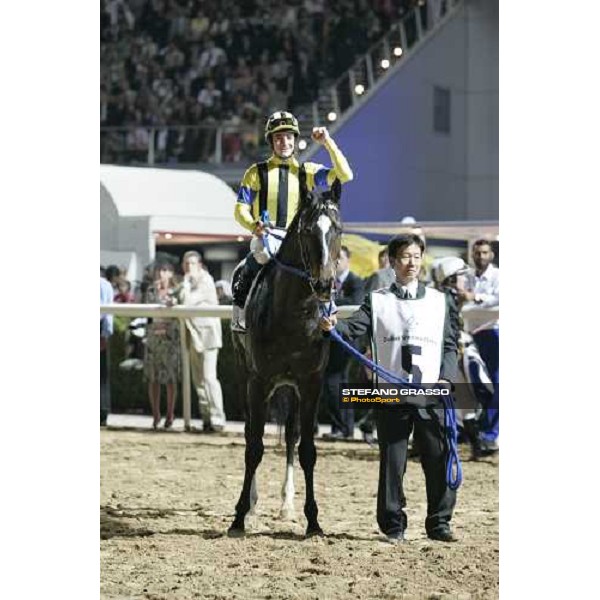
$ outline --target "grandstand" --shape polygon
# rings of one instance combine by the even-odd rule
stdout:
[[[308,132],[313,125],[347,109],[358,95],[356,85],[368,89],[384,68],[363,58],[388,55],[401,44],[409,50],[434,23],[426,2],[415,0],[392,0],[372,2],[365,0],[294,0],[283,5],[267,0],[238,3],[229,0],[196,2],[160,0],[103,0],[101,7],[101,94],[102,162],[124,164],[136,163],[194,165],[201,163],[248,163],[265,152],[261,133],[264,116],[286,105],[299,115],[303,129]],[[443,12],[447,12],[451,3],[443,3]]]
[[[498,5],[457,0],[395,0],[371,2],[364,0],[336,0],[326,3],[314,0],[295,0],[284,7],[267,0],[247,2],[196,2],[116,0],[104,3],[101,36],[101,163],[109,164],[190,168],[212,173],[236,189],[247,166],[268,153],[263,138],[264,117],[277,108],[291,108],[301,121],[300,159],[327,163],[327,157],[309,139],[312,126],[327,124],[355,165],[358,175],[345,195],[343,209],[346,222],[399,221],[408,216],[420,221],[497,221],[498,215]],[[367,208],[362,198],[372,197]]]

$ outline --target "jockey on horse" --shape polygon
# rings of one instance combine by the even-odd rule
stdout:
[[[270,238],[269,250],[274,253],[278,250],[286,230],[296,213],[300,195],[300,182],[299,175],[301,166],[295,156],[296,143],[300,133],[297,119],[290,112],[277,111],[268,118],[265,129],[265,138],[272,149],[272,155],[267,161],[253,164],[246,172],[240,186],[234,214],[237,221],[254,235],[250,247],[251,251],[234,273],[233,282],[234,307],[232,329],[244,331],[244,306],[253,281],[260,268],[270,260],[270,255],[264,247],[262,236],[271,226],[277,233],[277,238]],[[306,174],[306,185],[309,191],[318,186],[331,186],[335,179],[345,183],[353,179],[353,173],[346,159],[325,127],[314,127],[312,134],[313,141],[326,147],[334,167],[326,167],[320,164],[309,162],[303,164]],[[262,219],[265,212],[274,219],[274,224],[264,223]]]

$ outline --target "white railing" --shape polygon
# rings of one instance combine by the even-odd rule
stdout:
[[[100,314],[111,314],[115,316],[157,318],[177,318],[179,323],[181,346],[182,370],[183,416],[185,430],[189,431],[191,427],[191,381],[189,355],[186,343],[186,328],[185,319],[197,317],[216,317],[222,319],[232,319],[232,306],[208,305],[201,308],[182,306],[167,307],[157,304],[108,304],[100,306]],[[338,308],[337,318],[346,318],[359,308],[358,306],[344,306]]]
[[[139,125],[123,127],[101,127],[101,163],[120,164],[145,164],[150,165],[179,163],[188,164],[206,163],[215,164],[235,164],[241,162],[255,161],[267,151],[262,134],[262,126],[221,124],[215,125],[177,125],[149,126]]]
[[[499,320],[499,306],[491,307],[483,307],[469,303],[462,308],[461,313],[463,319],[465,331],[471,333],[494,322]]]
[[[100,306],[100,314],[111,314],[115,316],[157,318],[177,318],[179,323],[181,345],[182,373],[183,415],[185,430],[189,431],[191,427],[191,381],[189,355],[186,343],[186,328],[185,319],[197,317],[216,317],[222,319],[232,319],[233,306],[207,305],[201,308],[185,306],[166,307],[159,304],[108,304]],[[472,305],[463,310],[464,321],[484,319],[490,321],[497,319],[499,314],[499,307],[483,308]],[[337,318],[345,319],[352,315],[360,306],[338,306]]]

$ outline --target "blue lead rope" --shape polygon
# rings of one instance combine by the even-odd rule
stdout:
[[[463,478],[462,467],[458,453],[456,414],[453,401],[450,396],[442,396],[442,400],[444,404],[444,426],[448,448],[446,468],[446,481],[449,488],[454,491],[460,487]]]
[[[450,396],[441,396],[444,407],[444,431],[448,447],[446,469],[446,480],[448,487],[452,490],[457,490],[462,482],[462,466],[459,458],[457,446],[457,434],[456,415],[453,401]],[[336,330],[332,329],[330,333],[331,337],[360,362],[376,373],[383,379],[389,383],[399,384],[412,389],[423,389],[418,384],[414,384],[375,363],[360,353],[350,344],[344,340]],[[281,262],[270,249],[268,239],[270,235],[280,240],[284,238],[273,233],[265,232],[262,237],[264,246],[272,260],[281,268],[304,279],[310,280],[310,275],[306,272]],[[330,316],[333,303],[330,301],[328,306],[321,304],[321,312],[323,316]],[[263,222],[268,222],[268,214],[265,210],[262,217]]]

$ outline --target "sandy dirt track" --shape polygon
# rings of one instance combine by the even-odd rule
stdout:
[[[296,521],[279,520],[280,492],[285,470],[285,452],[274,437],[265,437],[265,454],[258,472],[258,516],[246,519],[248,535],[243,539],[229,539],[224,535],[231,522],[243,479],[244,441],[242,436],[105,430],[101,431],[101,491],[100,495],[101,597],[141,599],[341,599],[489,599],[498,598],[498,461],[463,462],[464,482],[460,490],[452,527],[461,541],[451,545],[428,540],[424,531],[426,504],[423,476],[419,462],[410,460],[405,478],[409,524],[406,543],[395,547],[380,541],[375,515],[378,466],[376,451],[365,444],[317,441],[318,458],[315,476],[315,491],[324,538],[303,539],[306,522],[303,512],[304,480],[296,458]]]

